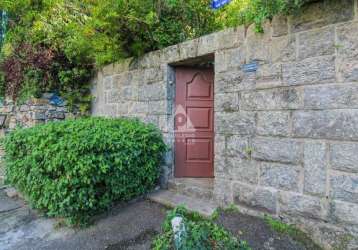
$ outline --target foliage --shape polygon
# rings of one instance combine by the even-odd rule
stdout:
[[[249,250],[247,243],[237,239],[223,228],[214,223],[212,220],[203,218],[198,213],[190,213],[183,207],[178,207],[169,212],[163,225],[163,233],[155,239],[152,246],[153,250],[165,250],[174,249],[174,233],[171,226],[171,221],[174,217],[178,216],[182,217],[185,225],[185,234],[183,243],[179,248],[179,250],[192,250],[196,249],[209,250],[215,249],[238,250]]]
[[[147,125],[137,120],[125,119],[83,118],[81,119],[50,123],[27,129],[18,129],[6,136],[4,142],[6,154],[5,160],[6,166],[6,180],[25,194],[35,208],[41,209],[50,216],[57,216],[67,218],[72,223],[82,223],[87,222],[90,216],[109,207],[114,201],[125,201],[142,194],[154,188],[159,175],[159,165],[166,147],[159,131],[151,125]]]
[[[262,31],[262,22],[278,14],[287,14],[299,9],[305,3],[311,0],[234,0],[225,7],[217,11],[210,10],[210,0],[61,0],[1,0],[0,9],[5,10],[9,13],[9,24],[7,35],[1,50],[0,63],[0,69],[6,80],[0,83],[5,84],[6,94],[15,99],[19,96],[23,98],[38,92],[49,91],[58,92],[74,107],[79,107],[84,112],[88,111],[91,99],[90,92],[90,83],[94,70],[106,64],[129,57],[138,57],[149,51],[158,49],[206,34],[220,29],[224,27],[255,23],[257,31]],[[42,62],[33,61],[33,56],[39,56],[42,61],[47,60],[46,68],[42,67]]]
[[[286,15],[291,14],[300,10],[303,5],[308,2],[313,1],[311,0],[247,0],[233,0],[232,2],[220,11],[220,15],[218,15],[219,22],[224,22],[226,26],[249,25],[254,23],[257,32],[263,32],[262,25],[264,21],[268,19],[272,19],[276,15]]]
[[[269,216],[265,216],[265,221],[271,228],[273,230],[281,234],[285,234],[290,236],[293,239],[297,241],[302,243],[306,249],[318,250],[322,249],[321,247],[316,244],[303,232],[292,225],[286,224],[278,220],[276,220]]]
[[[124,58],[133,56],[138,57],[146,52],[162,48],[166,46],[209,33],[219,28],[209,4],[210,0],[92,0],[73,0],[69,1],[61,0],[5,0],[0,3],[0,8],[9,11],[9,27],[0,60],[0,69],[5,76],[6,87],[6,94],[15,99],[23,95],[31,95],[32,91],[21,91],[21,89],[59,92],[68,102],[72,106],[79,106],[83,112],[89,109],[90,99],[90,82],[95,68]],[[42,67],[41,61],[33,61],[33,56],[39,56],[42,60],[47,59],[46,68]],[[41,56],[47,55],[47,58]]]

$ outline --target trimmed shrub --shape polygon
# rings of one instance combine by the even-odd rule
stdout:
[[[166,149],[161,133],[152,125],[147,125],[137,120],[129,119],[83,118],[83,119],[54,122],[26,129],[19,129],[12,132],[5,138],[4,142],[6,154],[6,176],[7,182],[15,186],[27,197],[34,207],[43,210],[50,216],[57,216],[67,218],[71,224],[86,223],[91,216],[110,207],[116,201],[126,201],[147,192],[155,187],[159,174],[159,166],[161,162],[162,156]]]

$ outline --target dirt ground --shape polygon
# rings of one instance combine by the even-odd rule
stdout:
[[[236,212],[231,211],[231,212],[225,211],[227,212],[221,212],[217,220],[218,224],[223,226],[233,234],[237,236],[240,240],[245,240],[253,250],[275,250],[316,250],[321,249],[310,239],[305,237],[299,241],[297,241],[287,234],[283,233],[279,233],[275,231],[266,223],[264,219],[259,218],[246,215]]]

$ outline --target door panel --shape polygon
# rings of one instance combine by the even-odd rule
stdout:
[[[213,144],[214,140],[213,125],[213,113],[214,103],[213,94],[214,74],[212,69],[188,68],[179,66],[176,70],[176,103],[175,126],[175,177],[199,177],[206,178],[213,177],[214,173],[213,164]]]

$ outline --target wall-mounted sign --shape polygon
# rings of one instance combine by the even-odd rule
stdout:
[[[222,7],[232,1],[230,0],[213,0],[212,3],[212,8],[214,9],[218,9]]]
[[[256,72],[258,68],[258,63],[257,61],[253,61],[247,64],[242,65],[242,67],[241,67],[244,72]]]

